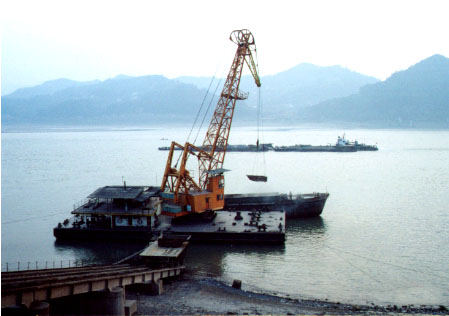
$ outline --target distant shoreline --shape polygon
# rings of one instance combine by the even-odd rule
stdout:
[[[104,132],[127,131],[144,131],[161,130],[169,128],[190,129],[193,125],[189,123],[181,124],[173,124],[169,125],[165,124],[151,125],[139,125],[135,126],[130,124],[98,125],[43,125],[39,124],[33,125],[29,125],[1,124],[1,133],[48,133],[52,132],[56,133],[61,132]],[[312,130],[316,129],[329,130],[341,130],[345,131],[354,130],[391,130],[422,131],[445,131],[449,130],[449,125],[440,127],[434,126],[423,127],[393,126],[378,126],[351,124],[311,123],[283,124],[279,123],[277,124],[265,124],[264,131],[267,132],[272,131],[302,130]],[[256,129],[256,126],[252,124],[239,124],[234,123],[233,128],[239,128]],[[207,126],[203,126],[202,130],[206,131]]]

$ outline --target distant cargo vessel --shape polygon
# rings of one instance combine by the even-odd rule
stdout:
[[[311,145],[307,145],[297,144],[299,145],[285,146],[276,146],[273,151],[280,152],[355,152],[357,151],[356,147],[352,146],[348,146],[326,145],[321,145],[317,146]]]
[[[274,149],[273,144],[271,143],[265,143],[263,144],[259,144],[259,146],[251,144],[247,145],[240,144],[238,145],[227,145],[226,150],[226,152],[248,152],[273,151]],[[158,150],[165,151],[169,151],[171,147],[164,146],[163,147],[159,147]],[[223,151],[223,148],[217,147],[216,151]],[[197,147],[203,150],[205,149],[205,148],[201,146]],[[181,148],[176,147],[175,150],[181,150]]]
[[[344,135],[342,137],[338,136],[337,142],[333,145],[310,145],[300,144],[289,146],[275,146],[271,143],[259,144],[259,146],[250,144],[248,145],[228,145],[226,151],[229,152],[258,152],[262,151],[264,152],[268,151],[283,152],[346,152],[369,151],[377,151],[378,149],[377,145],[367,145],[363,143],[360,143],[356,140],[352,142],[347,140]],[[170,147],[159,147],[158,150],[170,150]],[[218,148],[217,151],[222,151],[222,149]]]
[[[342,137],[338,136],[337,141],[335,145],[317,145],[319,146],[311,145],[302,145],[302,144],[290,146],[275,146],[273,151],[282,152],[346,152],[369,151],[377,151],[378,149],[377,145],[368,145],[358,142],[357,140],[353,142],[346,140],[344,134]]]

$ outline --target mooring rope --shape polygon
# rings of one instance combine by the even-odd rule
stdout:
[[[4,224],[8,224],[20,222],[24,222],[26,221],[38,219],[50,217],[63,214],[67,214],[67,212],[60,212],[62,213],[57,213],[45,215],[37,217],[30,217],[25,219],[11,220],[13,221],[2,222],[2,226]]]
[[[387,262],[382,261],[380,260],[367,257],[357,254],[341,249],[335,247],[325,246],[323,246],[332,250],[342,252],[357,257],[367,260],[398,268],[400,269],[414,272],[427,275],[449,280],[449,277],[441,275],[436,273],[421,271],[416,269],[410,268],[395,264]]]

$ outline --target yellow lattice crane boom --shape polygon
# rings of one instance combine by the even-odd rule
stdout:
[[[237,50],[231,67],[212,118],[201,149],[187,142],[184,146],[172,141],[161,187],[162,197],[165,201],[163,208],[163,213],[174,217],[195,213],[218,210],[224,208],[224,178],[222,169],[227,147],[236,101],[246,99],[249,95],[239,91],[240,80],[245,62],[250,70],[257,86],[261,86],[258,72],[256,46],[253,35],[247,29],[233,31],[229,39],[237,45]],[[196,156],[198,160],[199,174],[198,182],[194,180],[186,168],[186,164],[190,155]],[[172,165],[175,146],[183,150],[179,169]]]

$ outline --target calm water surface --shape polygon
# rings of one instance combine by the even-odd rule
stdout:
[[[226,193],[273,192],[298,193],[329,192],[330,196],[321,218],[288,221],[286,245],[270,247],[191,245],[186,264],[198,274],[216,277],[226,281],[241,279],[246,289],[266,291],[298,297],[328,299],[341,302],[393,304],[449,304],[449,131],[363,130],[348,130],[347,137],[371,144],[378,143],[380,150],[376,152],[336,153],[227,153],[225,168],[233,170],[226,174]],[[122,176],[129,185],[160,185],[167,152],[159,152],[156,147],[169,145],[169,139],[184,143],[188,128],[165,129],[86,131],[58,130],[28,133],[2,133],[2,269],[27,262],[41,266],[64,260],[84,260],[101,263],[117,260],[141,248],[143,244],[112,243],[107,246],[102,242],[78,243],[56,242],[52,234],[53,227],[70,215],[73,205],[101,186],[122,184]],[[342,131],[329,129],[323,130],[304,128],[269,128],[264,131],[264,141],[280,145],[333,143]],[[255,130],[236,127],[231,133],[230,144],[255,143]],[[245,174],[265,172],[269,179],[267,183],[248,182]]]

